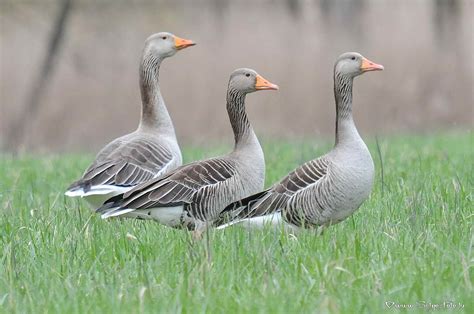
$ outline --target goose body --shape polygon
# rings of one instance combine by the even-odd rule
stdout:
[[[233,151],[223,156],[195,162],[182,166],[166,175],[152,180],[136,187],[131,190],[108,201],[98,211],[105,218],[125,215],[134,215],[139,218],[155,220],[170,227],[185,228],[201,232],[218,218],[221,212],[228,204],[261,190],[264,184],[265,166],[263,151],[245,112],[245,94],[258,90],[279,88],[261,77],[255,71],[248,69],[238,69],[231,74],[227,96],[227,109],[234,134],[235,145]]]
[[[253,172],[244,164],[250,160],[242,162],[234,154],[213,158],[182,166],[166,176],[137,187],[124,195],[124,200],[119,207],[117,202],[107,208],[108,203],[99,211],[103,218],[121,216],[125,214],[137,218],[154,220],[170,227],[178,228],[185,227],[191,230],[202,229],[216,219],[225,206],[239,198],[247,196],[263,188],[264,180],[264,165],[263,152],[254,157]]]
[[[219,223],[221,229],[237,223],[252,227],[261,227],[266,224],[279,225],[291,230],[331,225],[344,220],[360,207],[370,194],[372,188],[374,175],[374,165],[369,150],[357,131],[352,115],[352,84],[354,77],[367,71],[382,70],[382,66],[372,63],[357,53],[345,53],[339,57],[334,70],[334,75],[336,106],[337,115],[336,120],[336,144],[330,152],[316,159],[307,162],[293,171],[269,189],[228,205],[221,216]]]
[[[163,136],[157,137],[157,135],[136,131],[133,133],[120,137],[109,144],[100,151],[94,162],[85,172],[81,179],[75,182],[70,186],[65,194],[71,197],[82,197],[95,209],[102,205],[104,201],[116,195],[124,193],[134,186],[160,176],[181,165],[182,161],[180,150],[177,141],[174,139]]]
[[[95,209],[102,205],[104,201],[116,195],[124,193],[139,184],[161,176],[176,168],[182,164],[182,158],[172,122],[163,99],[159,86],[159,70],[161,63],[165,58],[174,55],[179,50],[195,44],[191,41],[179,38],[169,33],[158,33],[151,36],[146,40],[140,65],[140,88],[142,99],[142,110],[140,124],[136,131],[116,139],[104,147],[98,154],[95,160],[80,179],[70,185],[65,194],[70,197],[82,197]]]

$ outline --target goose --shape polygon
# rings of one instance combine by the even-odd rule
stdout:
[[[265,225],[282,228],[293,233],[306,228],[313,228],[320,232],[330,225],[338,223],[350,216],[368,197],[372,189],[374,174],[374,164],[369,150],[357,131],[352,114],[352,93],[353,79],[366,72],[371,71],[384,70],[383,66],[370,61],[358,53],[350,52],[340,55],[334,66],[334,88],[336,107],[336,124],[335,145],[331,151],[321,157],[307,162],[290,173],[279,182],[268,189],[228,205],[221,214],[216,223],[218,229],[223,229],[231,225],[240,224],[248,228],[259,228]]]
[[[236,70],[231,74],[228,85],[227,98],[227,110],[234,135],[234,149],[226,155],[195,162],[180,167],[164,176],[142,184],[125,193],[109,200],[106,204],[97,210],[104,219],[132,213],[143,219],[152,219],[170,227],[179,228],[186,228],[193,231],[193,236],[198,239],[202,233],[219,215],[226,205],[263,189],[265,173],[265,163],[262,149],[245,111],[245,100],[246,94],[261,90],[277,90],[278,86],[268,81],[251,69],[242,68]]]
[[[139,79],[142,104],[141,117],[137,130],[114,140],[104,147],[97,155],[95,160],[87,169],[81,178],[70,185],[65,193],[66,196],[84,198],[94,210],[102,205],[104,201],[114,196],[125,192],[138,184],[160,176],[176,168],[182,164],[182,158],[172,122],[162,97],[159,85],[159,70],[162,62],[165,58],[173,56],[178,50],[195,45],[193,41],[181,38],[166,32],[161,32],[152,35],[146,39],[142,55],[139,71]]]

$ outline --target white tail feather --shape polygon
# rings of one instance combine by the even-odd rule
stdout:
[[[69,190],[65,192],[65,195],[69,197],[80,197],[85,199],[89,204],[93,210],[98,208],[103,205],[105,201],[117,195],[122,194],[133,188],[133,186],[128,187],[124,187],[111,185],[96,185],[98,186],[93,186],[86,192],[81,188]]]
[[[248,218],[232,221],[216,228],[220,230],[224,229],[233,225],[238,224],[246,228],[251,229],[261,229],[265,227],[265,226],[269,226],[274,227],[279,225],[282,223],[282,219],[281,212],[277,212],[272,214],[261,216],[256,217]]]
[[[133,211],[136,209],[130,208],[120,209],[116,208],[112,208],[111,210],[101,215],[102,220],[103,219],[107,219],[107,218],[120,216]]]
[[[97,185],[95,186],[91,186],[91,188],[86,192],[81,188],[77,189],[69,190],[65,192],[65,195],[71,197],[85,197],[93,195],[103,195],[112,194],[116,195],[124,193],[134,187],[132,186],[124,187],[120,186],[108,185]]]
[[[79,197],[84,195],[84,193],[82,189],[78,190],[69,190],[64,193],[64,195],[65,195],[69,197]]]

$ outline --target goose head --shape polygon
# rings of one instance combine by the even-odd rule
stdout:
[[[149,36],[145,42],[144,55],[154,55],[162,58],[171,57],[179,50],[195,45],[193,41],[186,39],[184,39],[167,32],[161,32]]]
[[[233,71],[230,77],[229,84],[229,89],[238,91],[245,94],[261,90],[278,90],[279,88],[277,85],[270,82],[264,78],[255,71],[251,69],[245,68],[240,68]]]
[[[366,72],[371,71],[376,71],[383,70],[384,67],[369,60],[360,54],[356,52],[348,52],[339,56],[336,62],[335,67],[335,73],[353,78]]]

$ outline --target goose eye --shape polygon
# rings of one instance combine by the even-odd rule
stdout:
[[[247,72],[246,77],[250,77],[250,74],[248,73]]]
[[[163,36],[162,39],[165,40],[168,38],[165,36]]]
[[[352,59],[350,60],[355,60],[357,58],[354,56],[350,58]]]

